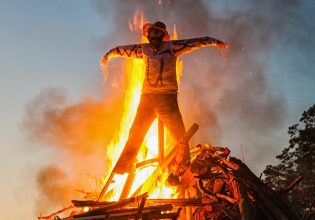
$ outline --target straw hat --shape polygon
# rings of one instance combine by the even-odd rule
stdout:
[[[164,35],[163,41],[166,41],[170,39],[168,32],[166,29],[166,25],[162,22],[160,21],[158,21],[154,23],[153,24],[149,23],[144,24],[143,29],[143,34],[144,36],[148,36],[149,31],[153,28],[161,31],[165,34]]]

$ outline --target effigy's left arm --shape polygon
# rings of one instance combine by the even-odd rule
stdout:
[[[171,46],[173,53],[177,56],[192,52],[193,51],[197,49],[202,48],[208,46],[212,46],[216,47],[220,50],[225,50],[228,48],[228,44],[224,43],[224,42],[214,38],[209,37],[205,36],[207,37],[195,38],[179,40],[175,40],[171,42]]]

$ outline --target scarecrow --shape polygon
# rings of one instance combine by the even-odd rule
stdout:
[[[190,164],[190,156],[188,143],[180,142],[181,138],[185,133],[185,128],[179,108],[177,99],[178,93],[178,84],[176,76],[176,63],[178,56],[188,53],[200,48],[208,46],[214,46],[220,49],[226,49],[228,45],[223,42],[214,38],[208,37],[197,38],[178,40],[170,40],[166,25],[162,22],[158,21],[152,24],[148,23],[143,26],[143,35],[148,38],[149,43],[128,45],[115,47],[106,53],[102,58],[100,62],[101,68],[105,69],[110,58],[119,57],[124,57],[138,59],[142,59],[145,64],[145,79],[143,83],[141,99],[137,111],[136,115],[129,133],[128,139],[122,152],[114,168],[113,172],[120,174],[130,171],[146,134],[151,125],[156,117],[160,119],[168,129],[174,139],[177,143],[177,154],[174,165],[174,175],[182,175]]]

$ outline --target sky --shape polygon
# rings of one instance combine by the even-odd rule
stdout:
[[[103,85],[103,79],[98,64],[100,57],[109,49],[121,43],[136,42],[136,37],[132,34],[130,40],[120,33],[120,28],[127,28],[129,15],[142,5],[145,11],[155,10],[148,16],[150,20],[165,19],[168,26],[177,21],[174,15],[180,16],[178,10],[182,10],[191,5],[192,13],[183,13],[189,21],[198,21],[198,16],[193,17],[194,10],[199,10],[198,3],[210,12],[206,15],[219,23],[217,28],[209,27],[210,32],[227,40],[231,45],[231,58],[225,63],[216,58],[212,62],[219,62],[213,70],[224,69],[223,77],[216,75],[224,84],[229,78],[238,86],[228,83],[227,90],[216,90],[206,96],[207,100],[214,99],[219,101],[197,100],[199,104],[205,105],[209,104],[209,108],[200,109],[201,113],[214,112],[213,107],[217,107],[223,114],[213,113],[225,119],[217,119],[219,137],[212,138],[220,144],[231,146],[236,156],[240,156],[239,151],[240,144],[244,144],[245,160],[258,176],[265,165],[276,162],[274,158],[288,143],[287,127],[298,122],[302,112],[315,103],[315,44],[311,41],[315,33],[314,13],[315,5],[311,0],[299,1],[287,1],[289,6],[279,5],[265,1],[273,7],[263,6],[262,11],[252,10],[253,5],[244,0],[240,0],[237,5],[232,5],[236,0],[212,1],[183,1],[183,6],[175,5],[167,6],[167,0],[163,10],[157,6],[158,0],[146,5],[141,0],[129,1],[103,1],[97,0],[85,1],[69,0],[41,1],[37,0],[21,1],[0,1],[0,97],[1,102],[0,121],[0,175],[0,186],[3,202],[0,208],[0,213],[8,219],[34,219],[38,214],[38,201],[39,192],[37,183],[39,170],[51,164],[62,163],[69,156],[59,147],[45,147],[53,145],[47,141],[39,140],[30,140],[29,136],[35,132],[33,128],[28,129],[24,122],[30,117],[29,107],[45,91],[52,88],[51,98],[59,99],[59,93],[67,97],[67,102],[72,106],[83,103],[87,96],[98,102],[112,103],[107,101],[113,90],[105,88],[108,84]],[[240,124],[241,132],[248,132],[248,136],[243,134],[241,141],[235,124],[246,120],[254,122],[255,115],[239,109],[239,105],[251,106],[254,110],[258,93],[262,96],[267,93],[266,98],[274,103],[259,106],[259,108],[275,107],[275,117],[276,124],[270,120],[260,121],[262,128],[256,126],[251,132],[248,124]],[[205,59],[208,52],[204,50],[184,59],[184,72],[181,96],[186,95],[191,98],[190,91],[205,92],[207,88],[202,88],[213,84],[203,84],[199,90],[191,90],[200,85],[186,74],[185,69],[190,70],[190,66],[200,62],[206,66]],[[273,18],[274,9],[278,8],[287,10],[269,23],[262,23],[269,25],[265,30],[273,31],[277,34],[263,36],[263,31],[257,31],[260,26],[246,26],[242,29],[236,29],[240,25],[256,23],[244,23],[240,15],[250,12],[251,18]],[[191,29],[191,36],[188,26],[179,22],[178,26],[179,36],[185,38],[205,33],[202,28]],[[266,156],[262,156],[263,149],[253,149],[251,145],[256,140],[262,142],[269,139],[270,148]],[[237,114],[232,115],[232,105],[223,104],[219,99],[222,91],[227,101],[236,105]],[[181,97],[184,117],[188,109],[185,99]],[[249,97],[235,100],[228,92],[237,92],[239,97]],[[256,116],[262,120],[268,118],[268,111],[264,111],[264,116],[260,113]],[[236,17],[230,19],[224,12],[234,13]],[[39,111],[32,111],[34,119],[41,111],[39,103]],[[191,118],[187,117],[189,122],[199,118],[197,114]],[[261,81],[256,85],[256,71],[261,71],[257,76]],[[207,137],[206,132],[201,132],[202,141]],[[201,74],[200,80],[212,80]],[[259,157],[263,158],[258,165],[254,163]],[[248,48],[242,45],[244,39],[248,42]],[[245,77],[254,80],[236,81]],[[212,67],[203,68],[199,71],[205,72]],[[248,85],[252,83],[257,86],[256,90]],[[112,105],[108,104],[107,112],[111,111]],[[233,25],[227,30],[227,25],[233,21]],[[262,132],[261,137],[257,140],[258,132]],[[232,45],[241,45],[239,50]],[[274,133],[265,132],[270,128]],[[165,16],[165,11],[173,16]],[[245,69],[245,64],[253,69]],[[252,91],[255,97],[248,96]],[[216,52],[209,55],[219,56]],[[130,30],[121,30],[124,34]],[[241,103],[247,100],[251,104]],[[199,57],[199,62],[194,58]],[[279,22],[270,25],[274,21]]]

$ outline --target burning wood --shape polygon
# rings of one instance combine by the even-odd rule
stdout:
[[[293,209],[284,201],[280,194],[267,187],[259,178],[254,175],[246,165],[236,158],[227,159],[229,152],[228,148],[214,147],[208,145],[203,146],[198,146],[199,150],[195,149],[196,154],[192,162],[191,171],[198,174],[198,182],[197,186],[202,194],[202,199],[204,206],[199,207],[195,213],[202,219],[240,219],[244,220],[255,219],[277,219],[281,220],[288,219],[300,219]],[[214,202],[221,205],[222,210],[213,211],[213,205],[207,205],[206,202]]]
[[[71,217],[66,218],[63,220],[77,220],[108,219],[119,219],[123,220],[132,219],[177,219],[180,213],[181,207],[176,212],[172,212],[174,206],[170,204],[166,204],[151,206],[145,206],[146,200],[148,194],[146,192],[145,194],[120,201],[116,202],[103,203],[103,202],[100,203],[96,202],[100,207],[85,213],[75,215]],[[73,203],[80,206],[81,204],[88,205],[88,203],[77,201]],[[96,206],[95,202],[92,206]],[[139,203],[140,198],[141,202]]]
[[[229,149],[221,147],[214,147],[207,144],[203,146],[200,145],[190,150],[193,155],[190,168],[183,176],[191,176],[190,180],[195,183],[193,186],[197,191],[195,198],[159,199],[147,199],[148,193],[121,200],[117,202],[101,201],[83,201],[73,200],[73,205],[78,208],[81,207],[89,207],[91,211],[74,215],[63,220],[116,219],[192,219],[204,220],[209,219],[218,220],[229,219],[244,220],[277,219],[281,220],[300,219],[293,209],[282,199],[281,193],[274,191],[266,186],[259,178],[254,175],[246,165],[236,158],[227,158],[230,152]],[[171,152],[160,165],[160,169],[164,170],[173,158],[173,152]],[[180,182],[179,188],[185,186],[186,182]],[[186,213],[180,213],[182,208],[186,209]],[[196,131],[196,127],[191,130],[191,135]],[[157,177],[153,173],[150,178]],[[141,190],[149,189],[142,187]]]
[[[236,158],[228,158],[230,152],[229,148],[217,147],[207,144],[203,146],[199,145],[190,150],[192,156],[190,168],[186,172],[178,181],[177,191],[183,191],[181,195],[187,194],[186,198],[147,199],[155,187],[155,183],[162,172],[167,172],[169,166],[176,156],[176,151],[175,147],[167,156],[163,155],[164,159],[157,158],[135,164],[125,182],[119,201],[105,201],[106,195],[111,194],[112,190],[106,191],[114,176],[114,171],[110,176],[96,202],[90,200],[83,201],[73,200],[72,203],[77,208],[88,207],[90,211],[73,214],[63,220],[118,219],[189,219],[204,220],[208,219],[215,220],[233,219],[237,220],[266,219],[277,219],[282,220],[299,219],[294,210],[282,199],[281,195],[294,187],[301,179],[300,177],[286,189],[280,192],[274,191],[266,186],[259,178],[254,175],[246,165]],[[159,166],[150,176],[133,194],[131,198],[127,198],[136,173],[136,169],[142,164],[145,166],[160,161]],[[188,142],[198,129],[198,125],[194,124],[187,132],[182,140]],[[61,213],[61,211],[45,217],[38,217],[41,219],[59,219],[56,215]],[[188,193],[189,189],[194,189],[195,193]],[[186,212],[180,212],[183,207]],[[164,150],[161,146],[159,150]]]
[[[39,216],[38,219],[48,219],[46,220],[52,219],[57,216],[57,215],[62,213],[66,211],[74,208],[74,206],[72,205],[69,206],[62,209],[47,216]]]

